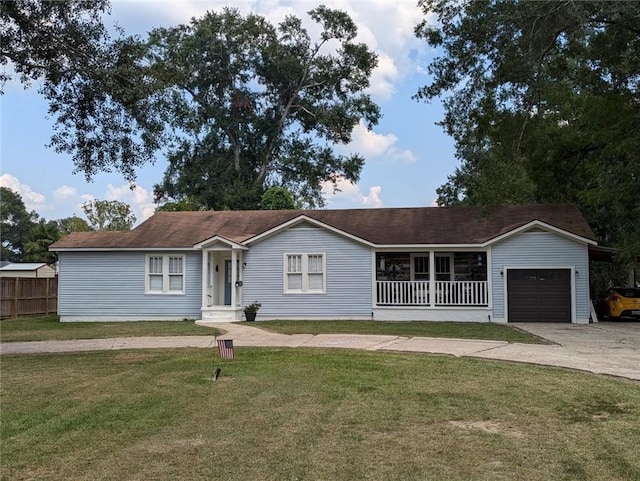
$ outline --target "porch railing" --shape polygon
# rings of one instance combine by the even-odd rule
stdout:
[[[488,306],[488,281],[435,281],[435,306]],[[377,305],[392,306],[429,306],[431,302],[429,288],[429,281],[376,281],[377,287]]]
[[[488,281],[436,281],[435,285],[436,289],[436,295],[435,304],[449,306],[483,306],[488,305]]]
[[[429,305],[429,281],[377,281],[377,305],[395,305],[399,306],[406,305]]]

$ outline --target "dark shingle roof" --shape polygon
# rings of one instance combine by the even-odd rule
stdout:
[[[577,208],[572,205],[514,205],[510,206],[480,207],[476,206],[331,210],[235,211],[175,212],[159,212],[130,232],[85,232],[73,233],[53,244],[52,249],[86,248],[189,248],[202,241],[217,236],[241,243],[302,215],[309,217],[377,245],[396,245],[427,244],[438,245],[465,244],[480,244],[536,220],[588,239],[595,239],[594,234]]]

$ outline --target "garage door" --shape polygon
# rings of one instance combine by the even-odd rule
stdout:
[[[508,322],[571,322],[571,277],[569,269],[508,269],[507,274]]]

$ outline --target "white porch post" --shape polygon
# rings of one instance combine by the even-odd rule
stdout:
[[[244,251],[238,251],[238,262],[237,262],[239,270],[238,273],[238,280],[242,282],[243,281],[244,259]],[[242,301],[242,296],[243,288],[242,286],[236,289],[237,293],[237,305],[241,307]]]
[[[376,308],[378,301],[378,289],[377,270],[378,266],[376,264],[376,252],[372,247],[371,252],[371,265],[372,285],[371,289],[372,295],[372,309]],[[373,310],[372,312],[372,318],[373,316]]]
[[[486,267],[486,272],[487,282],[486,289],[487,303],[488,307],[493,308],[493,271],[492,252],[492,248],[493,247],[489,246],[486,251],[486,260],[487,258]],[[493,311],[489,319],[490,320],[493,315]]]
[[[204,249],[202,251],[202,279],[201,283],[202,291],[202,307],[203,309],[207,307],[207,294],[208,296],[207,289],[208,259],[209,252]]]
[[[436,299],[435,266],[435,253],[432,249],[429,253],[429,303],[430,307],[434,307]]]
[[[231,306],[235,308],[237,305],[237,288],[235,284],[237,280],[237,258],[238,258],[236,249],[232,249],[231,262]]]

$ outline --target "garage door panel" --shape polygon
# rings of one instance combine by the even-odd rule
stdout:
[[[537,321],[550,322],[571,322],[571,274],[569,269],[509,269],[507,273],[507,288],[509,312],[509,322],[533,322]]]

